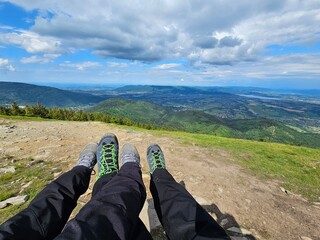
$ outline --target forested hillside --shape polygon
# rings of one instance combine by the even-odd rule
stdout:
[[[78,93],[70,91],[63,90],[51,87],[39,86],[31,84],[22,83],[0,82],[0,104],[10,104],[14,101],[20,105],[24,105],[40,103],[43,105],[51,107],[55,106],[60,107],[78,107],[84,105],[93,104],[103,100],[103,98],[86,93]]]
[[[158,105],[147,102],[121,99],[109,99],[100,103],[93,107],[88,109],[89,112],[98,112],[117,117],[123,118],[127,118],[133,121],[145,124],[150,124],[160,128],[198,133],[209,134],[226,137],[248,139],[260,141],[280,142],[283,143],[313,147],[320,147],[320,134],[302,133],[297,131],[277,121],[263,118],[255,119],[225,119],[213,116],[202,111],[191,110],[181,111],[175,111],[171,108]]]

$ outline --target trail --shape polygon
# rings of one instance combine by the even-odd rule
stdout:
[[[210,213],[221,224],[227,229],[231,227],[240,226],[248,231],[246,238],[233,238],[237,239],[305,239],[301,237],[308,237],[313,240],[320,239],[320,208],[295,195],[283,192],[276,181],[267,180],[256,177],[248,170],[243,168],[237,164],[236,157],[224,150],[212,148],[206,148],[184,143],[165,134],[158,134],[147,131],[141,131],[93,122],[27,121],[0,119],[0,155],[10,155],[20,158],[31,157],[35,159],[43,159],[56,162],[66,171],[73,167],[77,160],[80,152],[87,143],[93,141],[98,142],[104,133],[113,132],[119,138],[120,150],[125,141],[135,144],[140,154],[144,181],[148,190],[149,183],[148,166],[146,159],[146,150],[150,143],[158,143],[162,148],[164,152],[168,169],[178,182],[183,181],[189,191]],[[90,195],[95,179],[93,175],[89,189],[79,200],[79,204],[73,214],[90,199]],[[149,190],[147,199],[151,198]]]

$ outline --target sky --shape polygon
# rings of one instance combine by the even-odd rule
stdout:
[[[63,83],[109,85],[143,84],[203,86],[244,86],[278,88],[320,88],[320,0],[209,0],[107,0],[87,0],[82,2],[77,0],[0,0],[0,81],[25,82],[42,84],[49,83]]]

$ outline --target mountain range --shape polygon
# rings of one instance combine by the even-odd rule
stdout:
[[[209,134],[226,137],[276,142],[313,147],[320,147],[320,135],[308,130],[310,126],[318,130],[320,113],[319,104],[307,102],[311,99],[295,101],[296,95],[290,95],[289,99],[278,93],[250,88],[246,89],[230,88],[155,86],[127,86],[109,90],[97,89],[82,91],[61,90],[57,88],[38,86],[30,84],[0,82],[0,104],[9,104],[14,101],[21,105],[40,103],[48,107],[77,107],[89,112],[101,112],[115,117],[126,118],[139,123],[150,124],[159,128],[197,133]]]

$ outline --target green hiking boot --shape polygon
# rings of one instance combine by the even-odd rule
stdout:
[[[147,159],[149,166],[151,175],[157,169],[164,169],[166,168],[165,163],[165,161],[163,153],[159,145],[155,144],[153,144],[149,146],[147,150]]]
[[[98,171],[97,180],[105,174],[116,173],[119,171],[118,158],[118,142],[117,138],[114,134],[110,133],[108,133],[101,139],[98,145],[97,153]]]

